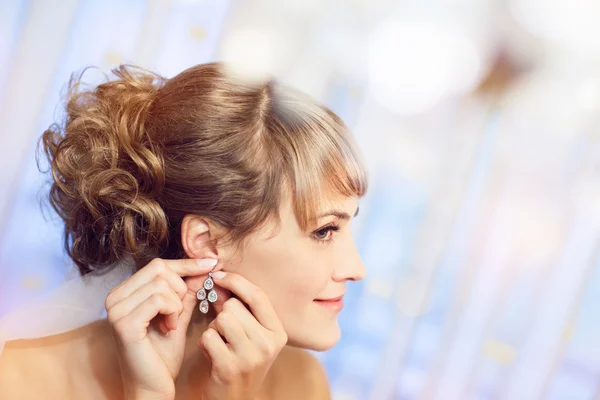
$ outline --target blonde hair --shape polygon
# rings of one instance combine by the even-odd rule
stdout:
[[[49,202],[65,223],[64,248],[83,274],[96,270],[105,270],[115,262],[131,255],[139,268],[154,258],[185,258],[181,243],[181,222],[185,214],[199,214],[224,228],[228,240],[238,244],[271,217],[279,218],[280,200],[285,189],[291,191],[297,221],[304,231],[315,218],[324,195],[363,196],[367,189],[367,176],[347,127],[335,113],[300,92],[270,79],[258,84],[244,83],[228,75],[220,62],[193,66],[169,80],[139,67],[122,65],[112,71],[116,78],[90,88],[83,87],[81,74],[72,76],[68,86],[65,120],[60,125],[54,124],[39,138],[52,173]]]

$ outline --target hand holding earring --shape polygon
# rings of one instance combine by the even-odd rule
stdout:
[[[215,285],[219,287],[221,299],[230,292],[232,297],[223,302],[222,308],[210,323],[198,341],[198,345],[206,358],[210,361],[211,368],[208,381],[204,382],[202,391],[206,398],[215,399],[252,399],[257,398],[268,371],[282,349],[288,342],[286,331],[266,293],[259,287],[253,284],[241,275],[232,272],[216,271],[211,275]]]

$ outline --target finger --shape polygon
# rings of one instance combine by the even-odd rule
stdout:
[[[208,326],[217,330],[226,340],[231,346],[235,353],[239,353],[243,349],[248,346],[248,338],[242,326],[233,313],[221,312]]]
[[[154,258],[150,263],[143,267],[128,279],[113,289],[111,291],[107,297],[105,306],[107,310],[113,305],[129,295],[143,285],[149,282],[158,275],[171,282],[175,290],[182,299],[185,294],[187,287],[180,277],[184,276],[199,275],[210,272],[216,264],[217,260],[213,259],[198,259],[165,260],[158,258]]]
[[[213,367],[220,371],[224,371],[227,365],[232,362],[232,355],[231,351],[223,341],[218,332],[212,328],[208,328],[202,335],[199,345],[205,348],[209,356]]]
[[[238,321],[248,339],[254,342],[262,343],[265,339],[265,327],[262,326],[251,313],[242,302],[235,298],[231,298],[223,304],[223,312],[233,314]]]
[[[217,292],[217,301],[213,303],[212,304],[215,309],[217,315],[222,312],[224,304],[224,303],[232,297],[232,295],[231,291],[221,288],[215,285],[213,289]]]
[[[211,358],[205,347],[201,344],[201,340],[202,340],[201,338],[198,342],[198,347],[202,354],[207,360],[207,361],[211,361]]]
[[[178,296],[168,282],[161,277],[157,276],[150,282],[142,286],[132,293],[132,294],[113,306],[110,310],[111,318],[116,321],[131,313],[136,307],[156,293],[160,293],[165,295],[176,301],[180,301]]]
[[[179,317],[181,313],[183,310],[183,305],[181,305],[178,312],[165,315],[164,318],[164,323],[168,330],[176,330],[178,329],[178,325]],[[176,299],[178,300],[180,304],[181,303],[181,299]]]
[[[202,259],[186,259],[164,260],[168,267],[182,277],[187,276],[194,276],[207,273],[213,270],[213,268],[217,265],[218,261],[217,259],[207,258]]]
[[[188,294],[182,299],[184,306],[184,310],[179,320],[184,322],[186,328],[187,327],[192,317],[197,305],[197,299],[196,294],[199,289],[203,288],[204,282],[208,276],[207,274],[199,276],[192,276],[183,278],[188,288]],[[231,291],[215,286],[213,288],[217,293],[217,300],[215,303],[211,303],[215,309],[217,314],[221,311],[224,302],[231,297]]]
[[[266,328],[274,332],[283,330],[281,323],[272,305],[264,291],[237,273],[219,271],[212,275],[216,284],[233,292],[244,302],[249,306],[256,319]],[[219,273],[223,272],[224,276]]]
[[[160,320],[158,323],[160,329],[162,333],[166,335],[167,334],[169,333],[171,329],[169,328],[168,327],[164,320]]]
[[[188,327],[197,305],[198,301],[196,294],[196,290],[188,289],[187,293],[184,296],[182,300],[183,307],[183,311],[179,317],[179,321],[180,325],[184,327],[184,332]]]
[[[129,314],[117,321],[114,325],[115,329],[119,332],[120,337],[129,340],[141,340],[145,338],[147,334],[147,329],[152,319],[158,315],[167,315],[180,312],[181,308],[181,302],[176,302],[171,298],[161,293],[156,293],[140,304]]]

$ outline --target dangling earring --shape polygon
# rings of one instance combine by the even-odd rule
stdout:
[[[197,299],[201,301],[199,305],[199,309],[203,314],[207,314],[209,309],[209,302],[213,303],[217,301],[217,293],[214,289],[214,282],[212,279],[212,271],[208,273],[209,277],[203,282],[203,287],[197,291]],[[207,295],[207,290],[209,291]]]

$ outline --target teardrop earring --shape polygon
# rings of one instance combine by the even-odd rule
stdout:
[[[212,278],[212,270],[208,275],[208,278],[203,282],[203,287],[197,291],[197,298],[201,301],[199,305],[199,309],[203,314],[207,314],[209,309],[209,302],[212,303],[216,302],[218,297],[217,293],[214,289],[214,282]]]

